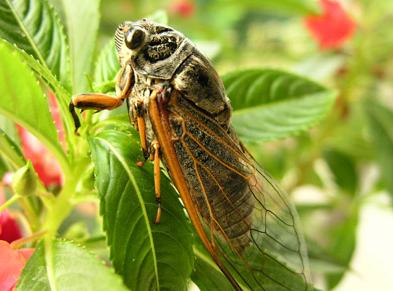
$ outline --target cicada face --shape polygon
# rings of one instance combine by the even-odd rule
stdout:
[[[155,24],[146,20],[142,20],[135,22],[125,22],[119,26],[115,34],[115,40],[121,66],[123,67],[127,64],[131,64],[134,70],[140,74],[154,78],[165,80],[171,79],[179,64],[183,62],[192,52],[192,46],[189,45],[189,41],[180,33],[167,26]]]
[[[122,69],[118,79],[119,92],[126,92],[132,120],[139,130],[147,135],[147,140],[142,145],[148,155],[152,144],[158,144],[165,165],[181,197],[198,234],[215,261],[236,289],[248,288],[254,290],[309,290],[307,270],[307,259],[304,243],[298,227],[297,215],[286,196],[265,172],[256,163],[240,142],[230,124],[231,108],[222,83],[211,64],[186,37],[171,28],[145,20],[134,22],[124,22],[116,32],[116,44]],[[274,269],[286,269],[284,276],[277,276]],[[124,84],[130,84],[126,91]]]

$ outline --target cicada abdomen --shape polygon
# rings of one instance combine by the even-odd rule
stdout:
[[[87,94],[74,97],[70,107],[108,109],[121,105],[127,99],[132,122],[140,132],[142,148],[146,158],[150,155],[155,162],[156,192],[158,207],[156,222],[160,220],[159,164],[161,157],[173,182],[177,189],[198,235],[206,248],[235,289],[268,290],[310,290],[308,275],[308,265],[304,242],[298,227],[297,214],[285,195],[272,180],[257,164],[238,139],[230,123],[231,107],[222,83],[212,65],[186,37],[171,28],[145,20],[134,22],[124,22],[115,33],[116,45],[122,69],[118,76],[117,96],[113,97],[96,94]]]

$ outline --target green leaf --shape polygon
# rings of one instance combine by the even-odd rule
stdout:
[[[8,172],[9,168],[1,157],[0,155],[0,177],[2,178],[4,175],[5,174]]]
[[[358,206],[354,204],[352,207],[346,207],[346,213],[338,213],[336,217],[343,217],[341,221],[332,227],[334,228],[329,233],[330,242],[328,249],[330,254],[335,260],[339,265],[345,266],[349,266],[356,246],[356,235],[359,218],[359,211]],[[326,277],[328,286],[327,290],[333,290],[341,280],[346,273],[347,270],[345,268],[337,273],[328,274]]]
[[[355,163],[353,159],[349,156],[337,150],[330,149],[323,152],[323,156],[327,163],[334,177],[336,183],[341,189],[345,190],[348,194],[354,195],[356,192],[358,184],[358,177]]]
[[[353,100],[350,104],[350,114],[344,118],[339,116],[337,111],[334,112],[335,118],[333,124],[331,122],[326,125],[331,128],[334,126],[334,130],[329,131],[329,134],[324,142],[324,146],[340,151],[354,160],[362,163],[366,162],[367,163],[375,159],[373,147],[364,133],[367,131],[368,125],[368,120],[365,118],[364,101],[359,98],[359,100]]]
[[[11,168],[12,170],[16,170],[20,168],[25,164],[25,160],[21,151],[18,146],[12,141],[4,131],[0,129],[0,154],[3,159],[4,159]]]
[[[376,102],[369,99],[365,106],[369,121],[369,130],[374,144],[375,150],[381,171],[381,175],[387,189],[393,198],[393,181],[392,177],[393,169],[393,112],[386,107]]]
[[[7,47],[11,51],[17,52],[22,61],[27,65],[33,70],[37,79],[41,79],[45,81],[54,92],[60,108],[62,118],[65,122],[63,123],[65,127],[67,133],[67,138],[70,138],[70,134],[74,134],[74,126],[72,118],[69,112],[69,108],[70,94],[59,82],[49,69],[34,58],[21,49],[11,44],[4,40],[0,39],[0,45]]]
[[[226,75],[222,78],[234,110],[232,122],[240,138],[246,141],[258,141],[277,139],[287,137],[296,134],[309,128],[321,120],[331,108],[335,100],[336,93],[316,83],[296,75],[281,71],[275,70],[268,70],[255,69],[251,70],[237,71]]]
[[[199,246],[194,247],[195,259],[195,264],[193,272],[191,277],[193,282],[199,287],[200,291],[217,291],[224,290],[229,291],[234,289],[227,279],[212,260],[210,255],[206,253],[206,251]]]
[[[73,93],[87,92],[88,86],[86,75],[90,73],[93,57],[100,17],[99,12],[99,0],[85,0],[80,2],[76,5],[74,1],[62,0],[66,18],[68,34],[70,44],[72,64],[71,67],[72,75]]]
[[[70,82],[69,77],[69,62],[68,49],[62,25],[58,17],[46,0],[2,0],[0,3],[0,36],[13,44],[24,50],[29,54],[33,55],[40,63],[49,68],[58,79],[67,87]]]
[[[0,99],[0,113],[11,119],[15,122],[20,124],[27,129],[39,139],[43,142],[46,147],[55,155],[64,169],[67,169],[68,162],[58,140],[56,128],[49,111],[47,99],[40,87],[32,72],[26,65],[22,63],[20,58],[17,54],[12,52],[6,47],[0,43],[0,91],[2,95]]]
[[[67,242],[56,242],[53,244],[54,280],[57,290],[67,290],[102,291],[112,290],[117,291],[124,291],[129,290],[121,283],[121,278],[116,275],[113,270],[106,266],[86,250],[71,243]],[[45,262],[45,251],[42,243],[36,250],[33,255],[27,263],[23,271],[17,287],[17,291],[40,291],[53,290],[49,284],[47,270],[47,266]]]
[[[315,274],[324,274],[344,272],[349,271],[348,265],[346,263],[345,265],[341,264],[330,254],[326,251],[325,246],[321,246],[320,242],[315,241],[307,238],[307,246],[311,269]]]
[[[116,49],[114,39],[111,39],[105,46],[99,55],[98,60],[95,66],[94,79],[94,89],[98,92],[103,92],[103,93],[107,92],[114,91],[115,85],[115,78],[120,68]]]
[[[121,274],[126,285],[133,290],[186,290],[188,285],[188,279],[191,273],[193,264],[192,243],[191,231],[182,206],[176,192],[165,176],[161,174],[162,211],[161,222],[158,226],[153,224],[157,209],[157,204],[155,200],[152,163],[148,163],[141,167],[136,166],[136,162],[143,160],[136,132],[128,124],[122,129],[106,129],[90,140],[93,158],[96,168],[96,186],[101,197],[101,213],[104,219],[104,228],[107,234],[112,261],[117,273]]]
[[[4,116],[0,115],[0,128],[13,142],[19,146],[20,145],[20,141],[19,137],[15,123],[10,120]]]
[[[37,79],[41,79],[45,81],[49,86],[53,90],[58,94],[64,95],[69,99],[69,92],[63,87],[52,73],[47,67],[43,65],[37,60],[32,56],[28,54],[23,50],[14,45],[13,45],[6,41],[0,38],[0,45],[6,47],[11,51],[17,52],[19,56],[24,63],[29,66],[31,70],[35,73]],[[67,114],[68,112],[68,100],[67,98],[67,103],[63,103],[67,105]],[[59,101],[63,101],[61,98]]]

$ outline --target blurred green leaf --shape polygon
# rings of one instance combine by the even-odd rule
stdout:
[[[393,196],[393,181],[392,177],[393,169],[393,112],[386,107],[376,102],[369,99],[366,103],[366,110],[369,121],[369,130],[373,140],[376,154],[380,168],[382,177],[389,193]]]
[[[67,28],[70,45],[72,63],[71,67],[72,75],[73,93],[81,93],[88,90],[87,76],[90,72],[95,48],[100,16],[99,13],[99,8],[100,0],[87,0],[81,1],[76,5],[75,1],[62,0],[66,18]]]
[[[1,156],[0,154],[0,178],[2,178],[3,177],[5,173],[7,173],[9,169],[7,164],[4,161]]]
[[[15,123],[10,120],[4,116],[0,115],[0,128],[15,144],[19,145],[20,143],[19,137]],[[0,46],[1,44],[2,43],[0,39]]]
[[[13,170],[20,168],[25,164],[25,160],[21,151],[18,146],[12,141],[4,131],[0,129],[0,154],[1,156],[7,163],[11,168]]]
[[[90,140],[93,158],[96,168],[96,185],[101,197],[101,213],[104,219],[104,228],[107,233],[111,256],[116,272],[122,275],[126,285],[133,290],[153,290],[157,289],[176,290],[186,290],[192,269],[194,256],[192,252],[192,239],[188,221],[177,194],[163,173],[161,176],[162,208],[161,224],[157,225],[153,224],[157,210],[157,204],[155,200],[152,163],[148,163],[143,167],[138,167],[135,162],[143,160],[136,132],[128,125],[122,131],[118,128],[104,130]]]
[[[341,152],[331,149],[323,151],[323,156],[327,163],[334,177],[336,183],[340,188],[344,190],[348,193],[352,195],[356,194],[358,183],[358,177],[355,163],[353,159],[349,156]]]
[[[218,291],[222,290],[229,291],[234,289],[227,279],[212,260],[210,255],[204,250],[202,246],[194,246],[195,259],[195,263],[193,272],[191,278],[193,282],[197,285],[200,291]]]
[[[296,65],[294,69],[295,73],[305,76],[315,81],[323,81],[333,77],[345,64],[347,58],[342,55],[334,53],[321,53],[317,54],[314,54],[310,56],[307,56],[307,58]]]
[[[328,286],[328,290],[333,290],[335,286],[339,283],[345,274],[351,261],[356,245],[356,240],[357,228],[359,220],[359,211],[358,206],[354,204],[350,206],[345,207],[345,213],[341,213],[342,216],[341,221],[332,226],[332,228],[329,232],[329,244],[328,251],[332,258],[334,258],[337,264],[348,267],[341,270],[338,269],[336,273],[331,273],[326,275],[327,282]]]
[[[309,128],[321,120],[330,110],[335,100],[336,93],[314,82],[292,74],[275,70],[252,69],[252,70],[237,71],[224,76],[223,79],[227,92],[234,110],[233,115],[233,124],[237,133],[242,140],[249,141],[258,141],[276,139],[291,136]]]
[[[156,11],[150,15],[146,17],[152,21],[166,25],[168,24],[168,16],[165,10],[158,10]]]
[[[115,274],[111,268],[107,267],[100,261],[86,250],[71,243],[67,242],[54,242],[53,247],[53,269],[55,282],[51,282],[56,286],[56,290],[73,290],[96,291],[105,291],[109,290],[120,291],[124,291],[128,290],[123,284],[120,277]],[[17,286],[17,291],[40,291],[53,290],[54,287],[49,284],[47,271],[48,267],[45,261],[45,253],[42,243],[35,251],[23,270],[21,277]]]
[[[68,164],[65,158],[65,155],[59,143],[56,128],[49,111],[47,99],[40,87],[32,72],[26,65],[22,63],[20,58],[15,52],[11,52],[7,47],[0,43],[0,89],[2,96],[0,99],[0,113],[29,130],[34,135],[47,146],[58,159],[60,163],[64,166]]]
[[[323,274],[327,274],[343,272],[348,271],[348,265],[344,265],[337,262],[336,258],[330,254],[322,247],[320,243],[309,239],[307,239],[307,246],[310,262],[311,268],[313,272]]]
[[[33,55],[43,65],[49,68],[67,88],[70,83],[70,74],[68,48],[62,26],[60,21],[53,9],[46,0],[2,0],[0,3],[0,36],[13,44],[24,50],[29,54]]]
[[[315,0],[281,0],[279,1],[275,0],[244,0],[240,3],[251,8],[257,8],[265,10],[268,10],[276,12],[283,12],[291,14],[299,14],[301,15],[318,13],[318,7]]]
[[[115,78],[120,68],[114,39],[112,38],[104,47],[100,53],[97,61],[95,65],[94,78],[94,86],[96,91],[105,93],[106,92],[114,91],[115,85]]]
[[[342,153],[356,161],[364,162],[368,162],[374,158],[374,155],[372,147],[364,134],[368,125],[364,110],[363,102],[361,99],[351,102],[347,112],[344,116],[335,110],[331,116],[326,125],[329,129],[324,145],[327,148],[331,148]],[[338,101],[337,104],[342,103],[342,101]]]

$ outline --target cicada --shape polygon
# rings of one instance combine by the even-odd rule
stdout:
[[[117,76],[116,96],[100,94],[84,94],[73,97],[69,107],[76,121],[74,108],[99,110],[116,108],[126,101],[131,121],[139,132],[142,151],[146,159],[150,156],[154,160],[155,192],[157,203],[156,223],[160,222],[161,208],[160,181],[160,161],[164,164],[173,183],[177,189],[194,227],[205,248],[236,290],[310,290],[307,256],[295,209],[271,177],[261,169],[240,141],[231,125],[231,106],[222,82],[209,60],[181,33],[167,26],[144,19],[134,22],[125,22],[118,27],[114,38],[121,68]]]

